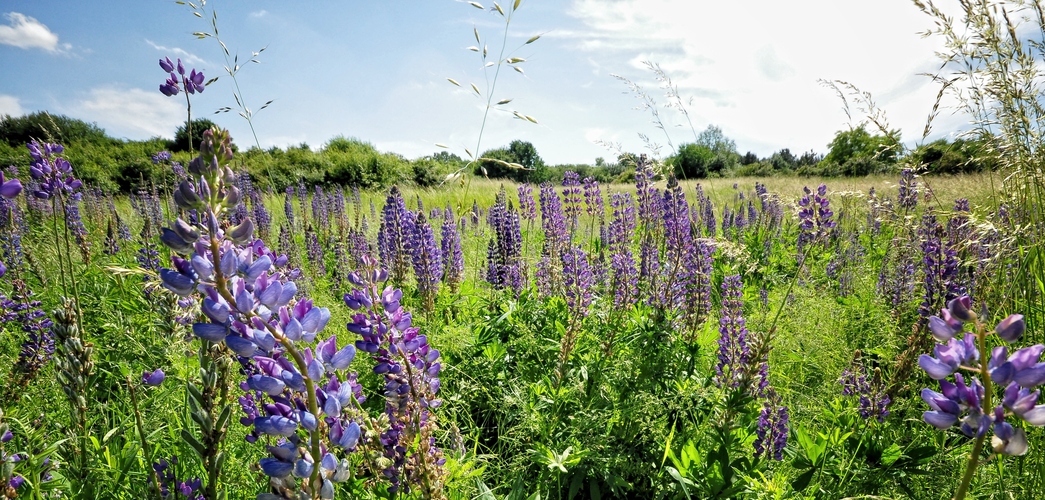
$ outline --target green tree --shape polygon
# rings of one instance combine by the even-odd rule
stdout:
[[[544,180],[546,167],[535,147],[529,141],[515,140],[510,143],[508,147],[490,150],[484,153],[476,164],[474,172],[478,175],[485,175],[491,178],[500,178],[505,177],[520,182]],[[509,164],[517,164],[523,168],[514,167]]]
[[[4,115],[0,118],[0,139],[13,146],[23,146],[33,140],[61,143],[67,145],[71,143],[87,143],[98,146],[115,144],[115,140],[107,136],[104,130],[96,125],[62,115],[55,115],[45,112],[37,112],[25,116],[15,117]]]
[[[198,118],[191,121],[192,143],[189,143],[187,126],[182,125],[177,128],[173,142],[169,146],[171,150],[176,152],[193,151],[197,150],[202,140],[204,131],[216,126],[214,122],[205,118]]]
[[[866,130],[865,126],[862,125],[854,129],[839,131],[829,145],[829,151],[822,161],[825,171],[833,171],[836,167],[826,168],[830,165],[836,165],[839,173],[843,175],[858,176],[882,172],[886,171],[898,161],[900,152],[900,134],[899,130],[890,131],[887,135],[873,135]]]
[[[669,158],[669,163],[672,165],[677,176],[684,179],[693,179],[706,178],[711,168],[715,166],[716,160],[718,156],[714,151],[705,145],[693,143],[688,143],[680,146],[677,154]]]

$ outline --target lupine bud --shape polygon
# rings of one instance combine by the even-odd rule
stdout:
[[[176,234],[182,239],[190,243],[198,241],[200,236],[198,231],[180,218],[178,218],[175,222],[173,229]]]
[[[948,304],[948,310],[954,318],[960,321],[971,321],[975,319],[976,315],[970,310],[971,304],[971,299],[967,294],[951,300]]]

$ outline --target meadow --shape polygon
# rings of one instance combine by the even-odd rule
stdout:
[[[322,150],[238,148],[221,126],[193,128],[189,95],[206,89],[204,74],[162,58],[164,96],[186,96],[186,124],[174,142],[112,140],[96,127],[44,113],[1,121],[0,237],[0,498],[142,499],[480,499],[485,500],[763,498],[1038,498],[1045,487],[1045,403],[1038,401],[1045,378],[1045,244],[1041,68],[1042,43],[1024,38],[1023,22],[1045,27],[1045,5],[1029,1],[1016,25],[994,2],[964,3],[966,17],[957,22],[930,3],[916,2],[948,42],[944,68],[953,71],[939,95],[954,92],[972,124],[958,139],[906,147],[867,94],[844,82],[827,83],[869,116],[837,135],[827,156],[779,154],[746,163],[715,126],[665,158],[621,154],[614,165],[545,167],[531,144],[519,140],[466,161],[449,154],[410,161],[357,140],[336,137]],[[217,17],[201,3],[184,3],[214,28],[195,35],[218,40]],[[526,62],[473,47],[487,68]],[[508,25],[521,2],[490,8]],[[683,101],[658,65],[647,63],[678,102]],[[497,77],[485,92],[472,85],[490,113]],[[252,116],[235,86],[235,99],[253,132]],[[235,57],[227,70],[234,83],[240,67]]]
[[[2,223],[4,316],[0,352],[6,367],[3,448],[7,497],[138,498],[284,498],[478,498],[939,497],[952,490],[976,440],[956,425],[943,432],[923,421],[923,388],[936,388],[917,360],[934,348],[932,317],[963,295],[991,328],[1024,301],[1017,233],[1026,222],[1007,205],[1000,174],[816,179],[796,177],[677,180],[655,163],[637,164],[635,185],[604,185],[568,174],[562,183],[537,186],[469,177],[434,189],[410,188],[363,192],[347,187],[292,187],[284,193],[263,192],[223,165],[231,159],[216,131],[189,167],[156,155],[180,180],[175,184],[116,198],[80,184],[57,146],[32,145],[32,172],[7,171]],[[1042,481],[1041,430],[1025,424],[1023,455],[1012,460],[992,451],[971,479],[976,489],[1030,497]],[[1027,310],[1030,327],[1018,344],[1042,341],[1038,319]],[[962,402],[965,423],[977,412]]]

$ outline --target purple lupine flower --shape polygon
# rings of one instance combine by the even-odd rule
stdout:
[[[537,218],[537,206],[533,196],[533,186],[527,183],[523,183],[518,188],[519,213],[521,218],[531,222]]]
[[[551,184],[545,183],[540,185],[540,203],[542,226],[545,235],[544,254],[556,255],[567,247],[570,238],[568,230],[566,217],[561,200]]]
[[[893,311],[899,311],[904,304],[909,301],[913,294],[916,276],[916,271],[911,252],[908,245],[889,245],[886,249],[886,254],[882,264],[877,283],[877,291],[891,307]]]
[[[202,93],[205,87],[205,79],[204,74],[193,69],[186,75],[184,66],[179,58],[175,64],[170,61],[169,56],[159,60],[159,65],[169,76],[165,82],[159,86],[160,92],[169,97],[177,95],[182,88],[187,94]],[[176,69],[178,74],[174,74]]]
[[[582,210],[581,206],[582,192],[579,175],[572,171],[566,171],[562,182],[563,190],[563,208],[565,217],[569,227],[570,235],[575,230],[579,216]]]
[[[139,237],[139,248],[136,256],[136,260],[141,268],[150,271],[156,272],[160,269],[159,253],[157,246],[154,240],[154,234],[152,230],[152,221],[146,218]],[[143,282],[149,282],[150,278],[149,274],[144,274],[142,277]],[[151,295],[150,289],[146,288],[145,292],[147,297]]]
[[[803,188],[805,195],[799,200],[798,204],[801,208],[799,212],[799,227],[801,231],[799,238],[799,247],[803,248],[806,244],[825,241],[829,231],[836,226],[836,222],[832,220],[833,212],[829,209],[830,203],[826,196],[827,188],[825,184],[821,184],[814,193],[807,187]]]
[[[429,345],[427,338],[412,323],[411,314],[403,309],[400,303],[402,292],[389,286],[380,290],[379,283],[389,276],[384,270],[370,272],[366,277],[354,273],[348,278],[360,288],[344,296],[346,306],[358,312],[347,326],[349,331],[360,336],[355,345],[358,350],[370,353],[376,364],[373,371],[385,378],[385,412],[389,426],[372,445],[381,448],[389,465],[381,472],[391,483],[389,493],[410,492],[412,488],[419,488],[422,496],[430,496],[441,487],[445,460],[434,439],[435,415],[432,411],[443,403],[438,397],[442,364],[440,352]],[[359,429],[348,423],[349,429],[338,433],[342,436],[358,439]]]
[[[443,260],[443,281],[455,294],[464,277],[464,260],[461,248],[461,238],[456,219],[450,206],[447,205],[442,229],[440,247]]]
[[[55,196],[70,196],[77,192],[84,184],[73,176],[72,165],[64,158],[59,156],[64,150],[63,145],[46,143],[40,144],[36,140],[27,144],[32,160],[30,167],[30,176],[37,182],[33,195],[40,199],[49,199]]]
[[[436,243],[433,231],[424,214],[423,210],[418,210],[415,222],[412,226],[413,231],[410,244],[413,251],[411,252],[417,284],[418,291],[422,297],[423,306],[426,311],[431,312],[434,308],[434,301],[443,272],[443,262],[440,248]]]
[[[163,150],[165,151],[160,151],[152,155],[151,158],[153,164],[158,164],[170,161],[172,157],[171,152]]]
[[[935,311],[943,307],[946,302],[958,296],[955,289],[954,281],[957,276],[959,264],[955,250],[942,242],[943,228],[937,221],[934,215],[926,214],[923,218],[918,231],[920,236],[924,277],[923,300],[919,308],[919,312],[924,321]]]
[[[591,290],[594,283],[594,276],[586,253],[578,246],[574,245],[562,254],[563,282],[566,300],[568,306],[571,312],[572,317],[579,320],[587,317],[592,300]]]
[[[897,202],[900,207],[907,211],[911,211],[917,206],[918,196],[918,191],[916,177],[912,169],[903,169],[900,175]]]
[[[401,283],[407,278],[410,266],[410,247],[409,236],[413,231],[412,225],[416,219],[407,208],[398,187],[392,186],[387,197],[385,205],[382,209],[382,218],[380,227],[378,231],[378,250],[383,262],[390,272],[394,283]]]
[[[636,266],[630,244],[631,235],[634,231],[636,226],[634,207],[630,193],[615,193],[611,196],[612,218],[609,226],[608,237],[608,244],[611,254],[610,260],[612,289],[614,293],[614,310],[623,310],[632,306],[638,298],[637,289],[638,278]]]
[[[1,170],[0,173],[0,198],[10,199],[14,199],[22,192],[23,187],[20,180],[16,178],[5,181],[4,174]]]
[[[297,489],[298,483],[283,481],[292,471],[309,477],[309,484],[319,485],[333,497],[333,482],[348,479],[347,462],[334,456],[352,451],[343,434],[335,437],[333,429],[343,429],[355,415],[341,410],[356,407],[362,400],[356,374],[345,373],[356,352],[352,344],[337,349],[335,336],[316,342],[330,319],[330,311],[303,297],[298,297],[295,271],[287,268],[288,259],[269,250],[261,240],[253,239],[254,224],[248,217],[239,225],[225,229],[229,209],[242,197],[230,167],[219,165],[233,158],[228,133],[207,130],[197,158],[188,166],[192,179],[181,182],[177,202],[181,209],[199,209],[206,223],[194,228],[178,218],[171,228],[165,228],[163,242],[179,256],[173,257],[173,268],[159,271],[164,287],[183,297],[198,299],[204,320],[191,325],[194,335],[209,343],[224,343],[227,348],[247,361],[241,361],[247,378],[240,386],[255,398],[270,398],[271,403],[255,402],[255,415],[247,415],[255,433],[282,438],[279,445],[267,447],[270,454],[258,464],[279,488]]]
[[[90,261],[90,245],[86,228],[83,223],[79,210],[80,194],[78,193],[70,196],[67,200],[64,211],[66,226],[72,234],[85,263]]]
[[[713,204],[710,198],[705,195],[702,187],[699,183],[696,188],[697,198],[698,204],[701,208],[701,219],[704,225],[705,231],[705,236],[711,238],[715,237],[717,224]]]
[[[653,294],[650,298],[651,305],[666,310],[672,310],[682,314],[686,313],[685,291],[690,285],[692,270],[686,261],[692,245],[691,222],[689,218],[689,207],[684,194],[676,178],[672,174],[668,180],[661,204],[664,229],[664,259],[662,271],[653,278]]]
[[[143,384],[150,386],[159,386],[164,381],[166,376],[162,369],[157,368],[157,369],[151,372],[143,372],[141,379]]]
[[[842,395],[847,396],[853,396],[859,398],[859,415],[865,419],[874,418],[881,424],[889,414],[888,408],[891,403],[891,397],[886,393],[880,370],[876,368],[872,375],[868,369],[862,358],[860,351],[856,351],[852,362],[838,381],[843,387]]]
[[[15,385],[23,385],[33,378],[51,359],[55,348],[51,328],[53,324],[41,307],[41,302],[33,299],[33,294],[24,281],[16,278],[13,282],[14,294],[11,299],[5,301],[0,306],[0,311],[7,311],[6,315],[14,316],[10,320],[17,322],[26,335],[26,339],[22,344],[15,370],[19,375],[19,382]]]
[[[701,239],[689,245],[686,257],[687,266],[690,270],[690,276],[685,289],[685,296],[687,319],[690,335],[689,341],[695,341],[699,326],[704,322],[711,311],[712,305],[711,299],[712,289],[713,257],[715,250],[712,240]]]
[[[855,234],[845,231],[840,238],[839,246],[844,245],[844,249],[839,248],[832,256],[826,267],[826,273],[829,278],[837,282],[839,297],[847,297],[852,293],[854,268],[863,262],[864,252]]]
[[[24,267],[24,253],[22,243],[22,233],[27,230],[26,220],[24,214],[14,200],[0,197],[0,260],[12,269],[21,271]]]
[[[288,186],[285,191],[284,208],[284,212],[286,220],[290,227],[294,227],[294,223],[295,219],[294,214],[293,199],[294,189],[292,186]]]
[[[743,285],[739,274],[725,277],[722,286],[722,307],[721,311],[719,349],[715,380],[718,387],[739,387],[743,373],[747,370],[751,354],[747,339],[748,333],[743,315]]]
[[[308,224],[305,231],[306,253],[315,273],[321,276],[326,275],[327,273],[323,248],[316,233],[311,224]]]
[[[601,220],[604,216],[604,203],[598,181],[591,177],[588,177],[583,180],[583,190],[585,209],[586,213],[595,220]]]
[[[782,405],[779,397],[771,388],[763,402],[763,407],[760,413],[756,430],[756,438],[753,444],[756,458],[771,451],[773,460],[783,461],[783,452],[786,447],[789,430],[789,415],[788,408]]]
[[[160,484],[156,486],[163,498],[175,498],[174,493],[178,493],[180,496],[190,500],[205,500],[202,491],[202,481],[198,478],[193,478],[186,481],[179,481],[175,473],[174,469],[178,464],[177,456],[172,456],[169,462],[164,457],[153,463],[153,469]]]
[[[111,220],[110,218],[107,224],[105,244],[103,251],[106,255],[116,255],[120,249],[118,240]]]
[[[510,289],[518,296],[526,282],[522,267],[522,239],[519,216],[512,205],[507,199],[507,194],[503,187],[495,198],[495,202],[489,209],[487,219],[494,233],[494,238],[490,240],[488,248],[488,269],[485,278],[496,289]]]
[[[654,187],[653,182],[655,175],[652,164],[646,159],[645,155],[641,155],[636,167],[635,178],[637,191],[636,198],[638,213],[638,223],[645,228],[651,228],[660,223],[660,205],[661,197],[658,189]]]
[[[281,224],[277,242],[277,250],[280,254],[287,255],[290,263],[294,266],[300,265],[297,256],[297,247],[293,240],[292,231],[287,223]]]

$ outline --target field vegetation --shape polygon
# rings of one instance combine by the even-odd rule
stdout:
[[[828,83],[844,98],[864,102],[868,118],[837,134],[826,153],[744,155],[713,125],[663,157],[623,152],[590,165],[545,165],[532,144],[520,140],[466,159],[445,151],[412,161],[354,138],[336,137],[318,149],[238,147],[225,130],[190,115],[173,140],[123,141],[79,120],[42,113],[0,120],[0,236],[0,498],[324,499],[331,498],[575,499],[580,498],[1038,498],[1045,487],[1045,409],[1038,387],[1045,385],[1045,288],[1040,71],[1041,45],[990,2],[964,3],[965,17],[956,22],[928,3],[914,2],[936,21],[936,34],[948,40],[946,92],[955,91],[976,127],[957,138],[907,147],[862,94],[844,82]],[[159,64],[171,77],[159,90],[170,96],[204,91],[204,76],[166,59]],[[1045,28],[1045,8],[1037,3],[1018,3],[1026,27]],[[498,11],[507,27],[520,2]],[[522,63],[504,56],[494,65]]]

